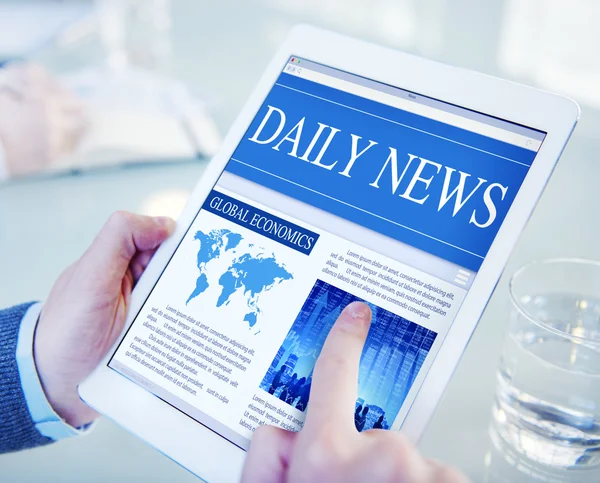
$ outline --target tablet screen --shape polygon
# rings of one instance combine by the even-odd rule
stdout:
[[[227,165],[112,358],[108,366],[245,450],[255,428],[268,423],[293,431],[302,427],[309,398],[314,365],[333,322],[348,303],[361,299],[371,306],[373,318],[360,363],[355,422],[358,429],[399,429],[545,137],[541,132],[299,58],[290,57]]]

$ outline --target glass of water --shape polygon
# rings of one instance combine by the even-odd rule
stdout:
[[[499,444],[516,456],[520,465],[527,460],[539,468],[555,469],[574,476],[591,471],[595,474],[600,466],[600,263],[581,259],[554,259],[531,263],[515,273],[510,282],[511,313],[505,342],[497,375],[497,388],[493,411],[492,431]]]

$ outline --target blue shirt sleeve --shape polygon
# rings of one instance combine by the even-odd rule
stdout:
[[[29,411],[37,430],[44,436],[56,441],[89,432],[95,424],[94,422],[81,428],[75,428],[66,423],[52,408],[46,397],[36,369],[33,351],[34,334],[42,307],[42,303],[36,303],[29,308],[21,323],[17,342],[16,357],[20,379],[23,391]]]

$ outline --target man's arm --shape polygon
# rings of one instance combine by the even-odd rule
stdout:
[[[28,303],[5,310],[0,311],[0,447],[0,453],[32,448],[50,443],[51,439],[42,435],[37,429],[30,414],[22,387],[17,363],[16,350],[21,323],[32,303]]]

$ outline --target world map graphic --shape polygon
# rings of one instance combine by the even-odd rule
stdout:
[[[261,248],[252,243],[247,243],[241,235],[226,229],[216,229],[206,233],[198,230],[193,238],[201,243],[197,255],[197,267],[200,273],[197,279],[195,288],[186,301],[186,306],[194,299],[205,292],[215,281],[215,275],[212,266],[215,260],[224,256],[231,256],[231,261],[227,269],[222,273],[216,273],[217,282],[221,289],[216,306],[221,307],[230,303],[232,295],[238,291],[242,292],[245,299],[248,310],[243,320],[253,327],[256,323],[262,311],[259,305],[260,295],[285,281],[293,279],[293,275],[287,271],[284,264],[278,262],[273,254],[268,254]]]

